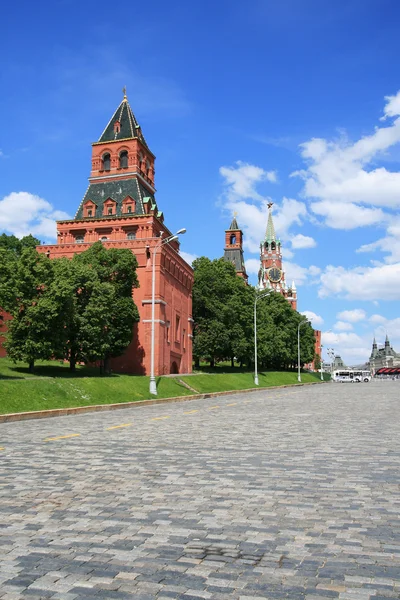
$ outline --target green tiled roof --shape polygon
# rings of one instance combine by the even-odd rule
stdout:
[[[274,241],[276,241],[275,231],[272,216],[272,214],[271,209],[269,212],[265,239],[269,242]]]
[[[147,146],[147,144],[141,131],[141,129],[135,117],[127,99],[125,95],[124,98],[107,125],[99,139],[98,142],[106,142],[118,140],[138,138]],[[120,124],[120,131],[116,132],[114,129],[114,125],[117,120]]]
[[[116,202],[116,216],[132,216],[145,214],[143,203],[147,197],[153,206],[157,206],[154,196],[135,178],[117,181],[108,181],[90,184],[75,216],[76,221],[83,219],[83,207],[87,200],[93,201],[96,205],[96,210],[93,218],[99,218],[103,217],[103,205],[106,200],[110,198]],[[122,203],[128,195],[136,201],[136,211],[130,215],[122,212]]]

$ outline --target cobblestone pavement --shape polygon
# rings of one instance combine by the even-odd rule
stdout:
[[[111,599],[228,599],[353,600],[400,598],[400,426],[399,421],[400,381],[363,384],[332,384],[266,391],[180,403],[0,425],[0,599],[5,600],[50,598],[64,600],[100,598]]]

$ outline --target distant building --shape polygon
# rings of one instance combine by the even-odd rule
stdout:
[[[378,369],[385,368],[391,368],[400,367],[400,354],[395,352],[391,346],[388,336],[386,334],[385,342],[384,346],[379,349],[375,338],[374,336],[371,353],[368,365],[371,372],[375,373]]]
[[[332,365],[332,369],[333,371],[341,369],[345,369],[347,368],[342,359],[339,355],[336,355],[334,358]]]

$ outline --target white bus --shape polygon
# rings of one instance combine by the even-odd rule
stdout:
[[[332,380],[336,382],[352,382],[350,383],[357,382],[355,383],[362,382],[370,382],[371,378],[371,374],[370,371],[352,370],[340,371],[335,371],[332,376]]]

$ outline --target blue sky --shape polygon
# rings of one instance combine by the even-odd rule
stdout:
[[[268,200],[273,199],[276,231],[281,236],[287,279],[296,281],[299,299],[298,309],[314,317],[313,324],[324,331],[324,346],[334,347],[350,365],[368,358],[374,331],[381,344],[387,331],[395,349],[400,352],[400,321],[398,309],[400,296],[400,76],[396,67],[400,10],[397,0],[252,0],[245,4],[236,0],[175,1],[113,5],[102,0],[57,0],[32,3],[25,0],[2,11],[1,68],[0,205],[0,230],[21,235],[31,231],[43,241],[54,241],[54,220],[74,214],[86,190],[92,148],[122,97],[121,87],[127,86],[129,101],[156,158],[157,201],[170,229],[188,228],[181,247],[187,256],[222,256],[225,232],[236,209],[245,237],[245,256],[253,284],[258,266],[258,244],[265,231]]]

